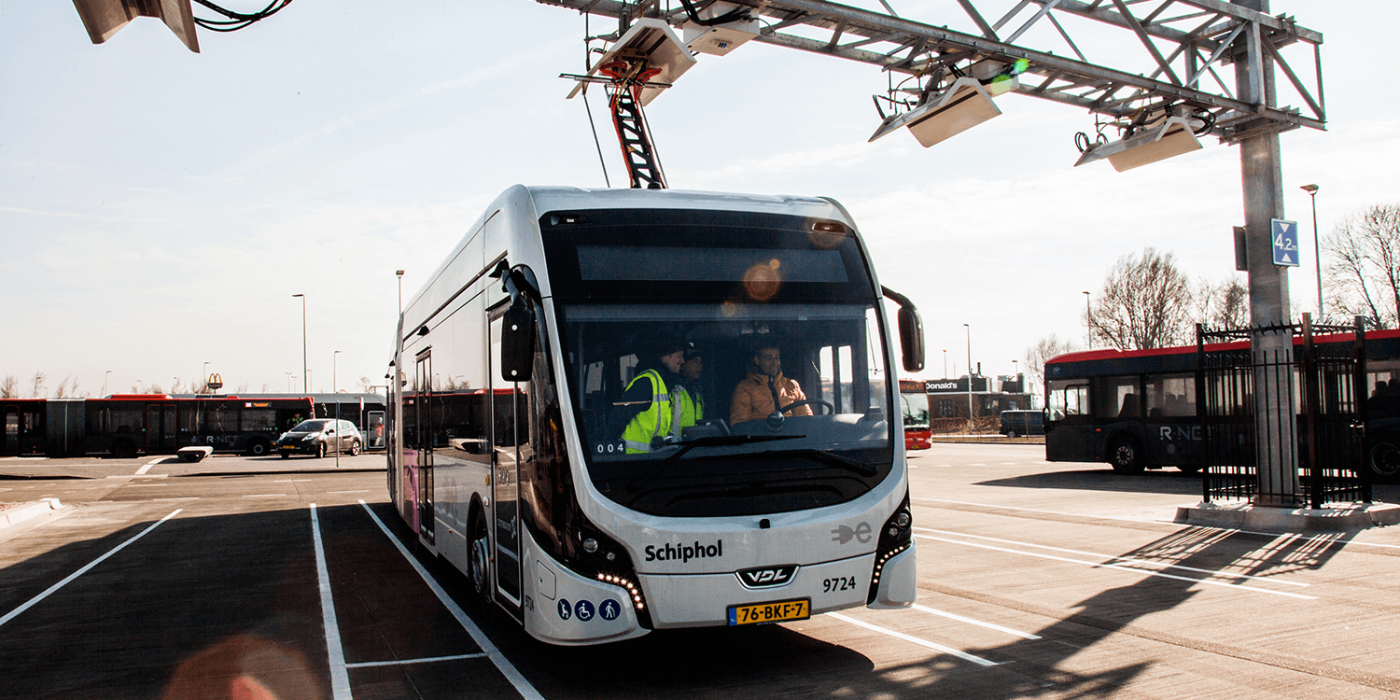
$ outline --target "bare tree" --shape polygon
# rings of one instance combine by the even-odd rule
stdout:
[[[1248,328],[1250,321],[1249,296],[1248,290],[1238,279],[1231,277],[1218,282],[1202,281],[1196,288],[1193,309],[1196,320],[1214,329],[1239,329]]]
[[[36,372],[32,379],[30,395],[30,398],[42,398],[42,392],[46,378],[45,374],[42,372]]]
[[[1044,369],[1046,361],[1060,355],[1076,351],[1080,349],[1074,342],[1060,339],[1057,334],[1052,333],[1048,336],[1042,338],[1025,350],[1024,355],[1026,370],[1035,384],[1044,386]]]
[[[1103,287],[1089,314],[1089,323],[1093,337],[1105,345],[1125,350],[1150,349],[1185,343],[1190,326],[1191,291],[1188,277],[1177,269],[1172,253],[1159,253],[1150,247],[1145,248],[1140,258],[1131,254],[1121,257],[1110,270]]]
[[[71,375],[69,375],[62,380],[54,392],[53,398],[63,399],[64,398],[77,398],[78,380]]]
[[[0,398],[19,398],[19,387],[17,379],[14,375],[6,375],[2,382],[0,380]]]
[[[1400,319],[1400,205],[1377,205],[1343,221],[1325,239],[1322,247],[1327,259],[1328,283],[1326,287],[1333,298],[1330,307],[1350,316],[1364,316],[1380,327],[1394,327]]]

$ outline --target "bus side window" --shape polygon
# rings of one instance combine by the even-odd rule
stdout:
[[[1071,384],[1061,381],[1050,382],[1048,405],[1050,417],[1052,421],[1088,414],[1088,385],[1083,383]]]

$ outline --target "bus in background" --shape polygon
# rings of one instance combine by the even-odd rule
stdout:
[[[899,380],[901,409],[905,446],[906,450],[927,449],[931,447],[931,427],[929,417],[929,399],[924,380]]]
[[[1046,362],[1046,461],[1108,462],[1117,473],[1130,474],[1169,466],[1194,474],[1203,464],[1201,426],[1196,397],[1196,346],[1135,351],[1097,350],[1060,355]],[[1375,480],[1392,480],[1400,475],[1400,330],[1367,332],[1365,346],[1368,391],[1365,462]],[[1206,353],[1249,351],[1249,342],[1206,345]],[[1317,337],[1316,344],[1354,344],[1352,333]]]
[[[537,639],[567,646],[635,638],[655,629],[781,622],[854,606],[904,607],[917,593],[905,454],[896,417],[895,352],[881,293],[897,301],[905,370],[922,368],[922,330],[909,300],[879,286],[860,238],[844,208],[828,199],[515,186],[501,195],[469,230],[400,315],[390,381],[388,483],[392,502],[423,546],[465,573],[480,606],[497,606]],[[646,350],[660,334],[678,336],[704,352],[704,372],[686,387],[702,397],[703,416],[654,440],[650,450],[638,452],[621,439],[633,409],[621,399],[630,382],[655,359]],[[730,423],[728,399],[760,348],[779,347],[783,374],[801,385],[812,413]]]
[[[273,443],[282,432],[311,415],[312,403],[309,398],[279,399],[242,399],[234,396],[215,398],[178,398],[161,394],[127,394],[98,399],[51,399],[46,401],[46,455],[53,457],[95,454],[134,458],[139,454],[172,454],[182,447],[197,445],[214,447],[215,452],[234,452],[257,456],[269,454]]]

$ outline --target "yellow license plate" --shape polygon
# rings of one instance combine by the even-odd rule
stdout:
[[[732,606],[728,608],[728,622],[730,626],[771,623],[810,619],[810,599],[799,599],[756,604]]]

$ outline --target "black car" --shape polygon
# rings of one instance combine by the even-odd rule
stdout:
[[[1043,411],[1039,410],[1007,410],[1000,413],[1000,434],[1012,437],[1031,435],[1044,435]]]
[[[346,452],[352,456],[359,455],[363,445],[363,439],[358,429],[350,421],[331,419],[311,419],[300,423],[279,437],[275,447],[282,458],[289,458],[292,453],[304,453],[322,457],[331,452]]]

